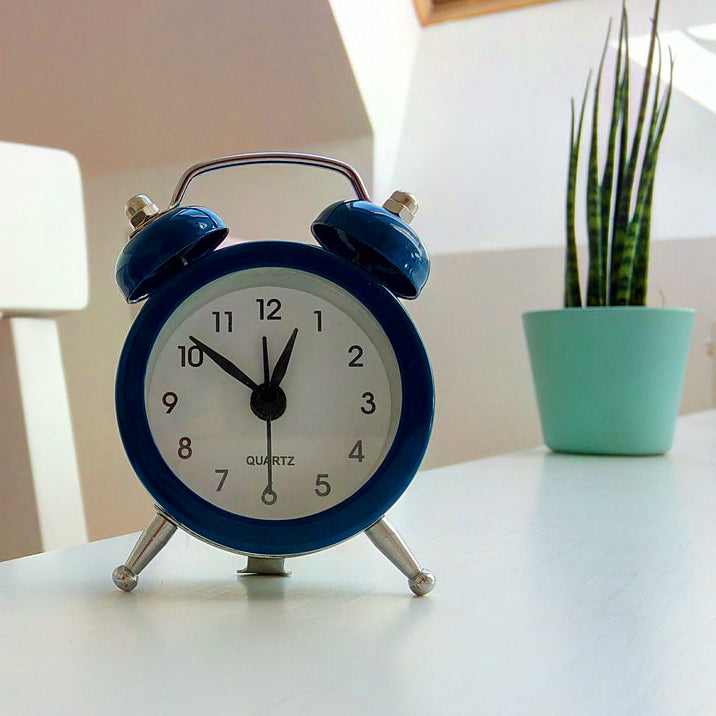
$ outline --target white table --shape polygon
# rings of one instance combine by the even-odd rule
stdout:
[[[244,560],[179,533],[145,570],[134,593],[122,593],[111,584],[110,571],[125,559],[136,534],[0,564],[0,712],[4,714],[543,714],[716,714],[716,411],[681,418],[672,454],[656,458],[590,458],[554,455],[538,449],[421,473],[390,515],[418,557],[439,578],[435,590],[427,597],[412,597],[401,574],[362,535],[328,551],[287,561],[292,577],[235,577]]]

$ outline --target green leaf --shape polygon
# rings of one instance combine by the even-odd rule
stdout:
[[[634,128],[630,138],[630,63],[626,3],[623,1],[616,62],[610,121],[604,149],[605,155],[600,180],[599,135],[599,108],[601,79],[611,28],[610,22],[596,77],[586,188],[589,259],[585,306],[644,304],[646,295],[654,179],[658,153],[670,104],[672,77],[661,97],[661,51],[657,30],[661,0],[655,0],[648,54]],[[580,305],[574,220],[574,201],[579,147],[588,83],[583,101],[578,130],[575,135],[575,109],[573,100],[567,206],[567,238],[565,268],[565,305]],[[659,72],[652,83],[652,69],[657,48]],[[673,58],[670,70],[673,77]]]
[[[594,97],[592,119],[592,127],[587,180],[587,220],[589,252],[589,263],[587,289],[587,305],[594,306],[606,305],[606,246],[603,234],[602,217],[602,199],[599,178],[598,134],[599,126],[599,97],[602,73],[611,27],[610,21],[599,65],[594,91]]]
[[[623,235],[623,246],[621,259],[614,275],[615,287],[614,305],[628,305],[631,292],[631,285],[635,255],[636,237],[638,226],[633,222],[628,225]]]
[[[629,58],[628,35],[628,19],[624,5],[622,11],[622,18],[623,38],[620,38],[620,55],[623,41],[624,67],[620,90],[622,96],[621,105],[621,125],[617,173],[617,179],[612,220],[612,240],[610,266],[610,291],[609,304],[618,306],[617,291],[617,279],[622,261],[628,227],[631,193],[626,191],[629,138],[628,134],[629,122]]]
[[[623,113],[625,97],[624,86],[624,81],[622,77],[622,49],[626,20],[626,11],[623,5],[620,25],[612,104],[612,109],[605,163],[601,185],[601,220],[603,245],[602,250],[605,263],[610,260],[605,272],[606,283],[610,285],[611,263],[613,255],[608,258],[609,253],[609,247],[614,245],[613,227],[611,222],[612,216],[615,212],[613,205],[614,201],[613,192],[614,173],[617,148],[617,135],[619,127],[623,124]],[[618,164],[621,165],[621,153]],[[607,296],[607,304],[610,298]]]
[[[622,184],[618,187],[614,231],[614,242],[619,244],[617,261],[612,266],[612,274],[617,283],[612,288],[614,305],[625,305],[630,303],[634,268],[637,264],[636,255],[638,242],[649,241],[649,236],[644,237],[641,233],[639,225],[630,218],[632,199],[640,155],[646,160],[647,151],[642,146],[642,138],[651,86],[651,72],[657,40],[657,28],[660,0],[656,0],[648,53],[636,125],[628,159],[626,163]],[[628,40],[625,44],[628,64]],[[638,210],[638,196],[635,214]]]
[[[670,77],[660,105],[658,105],[661,67],[661,52],[659,47],[658,73],[655,86],[652,113],[637,197],[637,204],[633,221],[636,225],[636,239],[635,256],[629,301],[630,305],[645,305],[646,301],[653,190],[658,153],[670,105],[673,75],[673,58],[670,57]]]
[[[567,234],[565,261],[564,299],[564,307],[581,307],[582,302],[579,278],[575,223],[576,187],[579,152],[583,121],[591,74],[591,72],[587,80],[582,102],[578,125],[575,135],[575,111],[574,102],[572,98],[571,109],[570,147],[566,210],[566,236]]]

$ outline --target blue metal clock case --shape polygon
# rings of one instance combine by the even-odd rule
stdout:
[[[312,552],[338,543],[371,526],[387,512],[408,486],[418,469],[428,444],[434,412],[434,385],[429,361],[422,341],[410,317],[395,296],[363,269],[321,248],[304,244],[272,241],[250,243],[221,249],[197,260],[154,293],[135,320],[120,356],[116,382],[116,408],[120,434],[131,463],[141,481],[160,507],[188,531],[218,546],[242,553],[264,556],[288,556]],[[402,410],[394,442],[383,462],[365,485],[347,500],[323,512],[300,518],[284,520],[262,520],[240,516],[212,505],[187,488],[166,465],[153,441],[145,409],[145,375],[150,352],[159,332],[170,315],[187,297],[206,284],[228,274],[260,266],[286,267],[311,272],[328,279],[352,294],[368,308],[383,328],[391,343],[400,369],[402,388]]]
[[[396,295],[402,298],[412,299],[417,297],[428,279],[430,263],[427,253],[419,238],[406,222],[384,208],[363,200],[337,202],[324,209],[312,224],[311,230],[318,242],[329,251],[350,261],[358,263],[375,276]]]
[[[200,207],[177,207],[162,214],[131,238],[120,254],[116,263],[115,274],[120,290],[129,302],[137,302],[149,296],[171,276],[178,272],[189,263],[214,250],[226,237],[229,230],[218,216],[210,210]]]

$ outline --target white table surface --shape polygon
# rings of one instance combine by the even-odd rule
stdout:
[[[111,570],[126,559],[136,534],[0,564],[0,714],[536,714],[716,714],[716,410],[680,418],[675,447],[667,457],[593,458],[550,454],[539,449],[423,472],[389,515],[424,566],[433,569],[439,581],[429,597],[412,597],[403,576],[361,535],[336,548],[287,561],[291,577],[236,577],[245,559],[208,546],[180,531],[142,574],[136,591],[123,594],[112,585]]]

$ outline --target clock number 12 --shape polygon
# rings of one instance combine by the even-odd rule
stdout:
[[[259,309],[259,320],[281,320],[280,309],[281,311],[281,301],[277,298],[273,298],[267,299],[260,298],[256,299]]]

